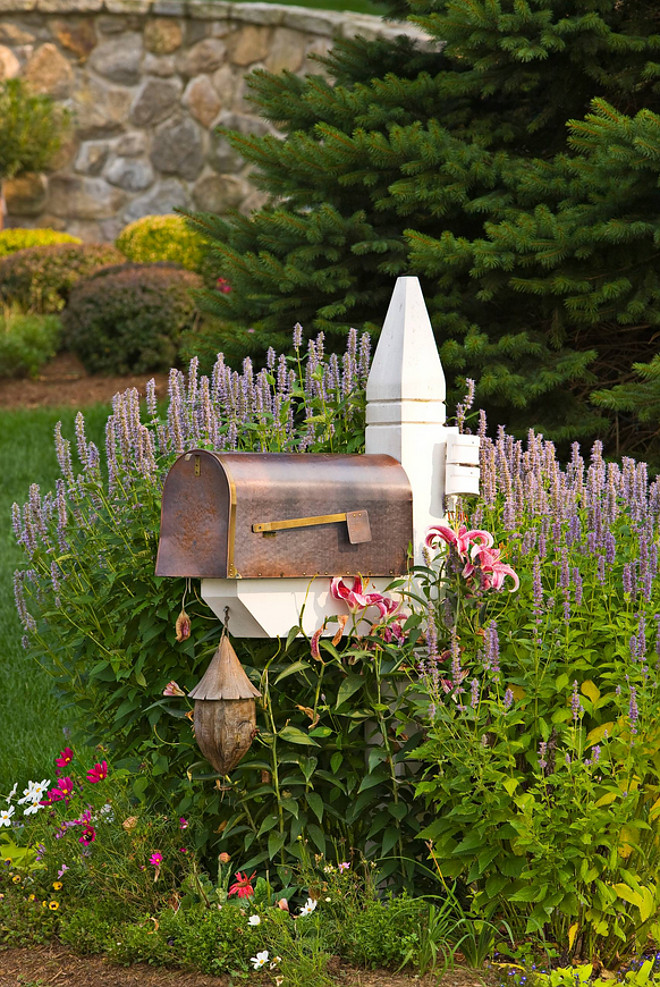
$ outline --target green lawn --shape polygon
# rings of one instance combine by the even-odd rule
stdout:
[[[11,507],[14,500],[21,504],[26,500],[30,484],[38,482],[43,492],[54,488],[58,468],[54,449],[53,432],[56,422],[62,419],[64,434],[73,439],[75,408],[44,408],[35,410],[0,411],[0,720],[2,727],[0,746],[0,796],[8,791],[16,780],[21,784],[30,779],[42,778],[52,771],[53,757],[65,742],[64,728],[69,724],[71,714],[54,695],[48,674],[32,659],[28,659],[21,645],[22,629],[15,611],[13,589],[13,572],[24,563],[23,553],[15,543],[11,520]],[[84,412],[89,436],[101,447],[104,427],[109,411],[108,406],[98,405]]]

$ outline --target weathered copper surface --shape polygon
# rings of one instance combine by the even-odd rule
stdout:
[[[254,699],[243,700],[196,700],[194,710],[194,723],[195,739],[202,753],[218,772],[224,775],[229,773],[239,762],[251,745],[256,730],[256,708]]]
[[[249,680],[227,635],[223,633],[220,643],[203,677],[188,695],[195,700],[194,711],[194,728],[196,741],[202,753],[221,774],[228,774],[241,759],[250,747],[256,728],[255,698],[260,696],[260,692]]]
[[[167,476],[163,492],[160,544],[156,568],[156,575],[226,578],[312,577],[316,575],[354,575],[391,576],[406,572],[408,547],[412,537],[412,494],[405,471],[394,458],[382,455],[342,455],[222,453],[194,450],[179,457]],[[324,519],[317,524],[299,524],[267,530],[253,530],[253,525],[269,525],[317,517]],[[327,515],[340,515],[342,520],[326,522]],[[360,516],[348,520],[350,513]]]

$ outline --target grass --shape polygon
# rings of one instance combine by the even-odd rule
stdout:
[[[21,645],[22,631],[14,606],[13,575],[15,569],[24,565],[25,557],[15,541],[11,521],[11,507],[14,500],[21,504],[26,500],[30,484],[38,482],[43,492],[53,489],[59,472],[54,448],[53,431],[57,421],[62,420],[64,434],[73,438],[75,408],[43,408],[32,410],[0,411],[0,721],[3,725],[0,747],[0,796],[8,791],[16,780],[23,785],[29,779],[43,778],[51,768],[53,756],[63,744],[70,714],[54,693],[47,671],[27,657]],[[89,438],[101,445],[109,406],[97,405],[84,411]]]

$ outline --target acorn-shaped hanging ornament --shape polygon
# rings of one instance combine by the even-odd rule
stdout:
[[[224,628],[219,645],[203,677],[189,694],[189,698],[194,699],[194,730],[197,743],[202,753],[220,774],[226,775],[235,767],[250,747],[256,732],[256,710],[255,699],[260,697],[260,692],[250,681],[243,668]]]

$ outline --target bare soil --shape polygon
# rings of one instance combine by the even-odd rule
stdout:
[[[174,969],[138,964],[127,967],[112,966],[104,957],[78,956],[59,944],[26,948],[11,948],[0,952],[0,987],[114,987],[231,987],[230,979]],[[496,974],[491,970],[477,971],[459,966],[447,973],[439,980],[437,975],[422,977],[382,970],[364,971],[337,963],[328,971],[339,987],[435,987],[439,982],[442,987],[494,987],[499,982]],[[261,973],[250,978],[245,987],[264,987],[274,983],[268,976]]]
[[[92,404],[109,402],[116,393],[135,386],[143,396],[148,381],[154,377],[156,384],[156,394],[163,398],[167,392],[167,373],[120,376],[89,375],[73,354],[58,354],[51,363],[44,367],[40,376],[35,379],[22,379],[0,380],[0,408],[34,408],[48,406],[73,406],[83,408]]]

